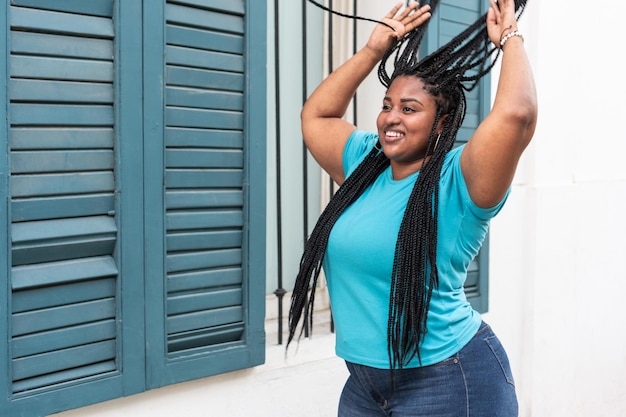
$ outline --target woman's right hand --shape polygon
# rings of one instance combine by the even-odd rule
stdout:
[[[430,5],[419,7],[419,2],[414,2],[407,7],[400,13],[398,13],[403,3],[398,3],[381,21],[390,26],[390,27],[381,24],[376,25],[370,36],[365,48],[377,58],[381,60],[384,54],[393,42],[400,39],[413,30],[419,27],[431,17],[430,9]]]

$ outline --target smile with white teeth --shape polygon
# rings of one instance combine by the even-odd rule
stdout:
[[[396,131],[386,131],[385,134],[387,137],[398,138],[404,136],[404,134]]]

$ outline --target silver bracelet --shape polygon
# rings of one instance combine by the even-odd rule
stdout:
[[[502,38],[500,41],[500,49],[502,49],[505,43],[511,38],[515,36],[519,36],[523,41],[524,39],[523,35],[518,31],[520,30],[516,30],[509,33],[503,37]]]

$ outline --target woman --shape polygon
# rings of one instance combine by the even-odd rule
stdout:
[[[533,136],[537,115],[535,86],[517,20],[526,1],[505,0],[492,1],[487,15],[435,53],[418,62],[416,51],[435,2],[421,8],[415,3],[401,11],[398,3],[373,31],[365,47],[325,79],[306,102],[301,115],[304,141],[317,162],[341,186],[322,214],[306,246],[292,298],[289,341],[293,340],[299,320],[311,321],[315,285],[322,266],[326,275],[336,328],[336,350],[351,371],[339,402],[339,416],[517,416],[517,399],[506,353],[491,329],[471,307],[462,291],[468,266],[478,252],[487,231],[489,220],[498,213],[507,197],[519,158]],[[493,52],[502,53],[501,72],[492,109],[466,145],[452,149],[465,114],[465,90],[470,89],[491,69]],[[377,133],[362,132],[342,118],[356,90],[368,74],[378,66],[379,78],[387,89],[377,121]],[[386,74],[387,60],[395,54],[393,74]]]

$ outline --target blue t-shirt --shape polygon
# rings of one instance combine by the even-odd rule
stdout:
[[[407,202],[419,172],[397,181],[393,177],[389,166],[363,194],[338,219],[331,232],[324,261],[324,269],[327,280],[336,331],[336,354],[347,361],[377,368],[389,369],[387,334],[391,274],[398,233]],[[441,173],[439,195],[437,259],[439,285],[432,294],[427,323],[427,331],[420,352],[423,366],[434,364],[448,358],[460,350],[474,335],[480,326],[481,318],[467,300],[463,288],[469,265],[478,252],[487,232],[489,220],[498,213],[506,198],[493,208],[481,209],[472,202],[460,166],[460,157],[463,146],[449,152],[445,159]],[[349,138],[342,157],[346,177],[354,170],[378,140],[377,134],[357,131]],[[415,357],[407,367],[417,367],[421,364]]]

